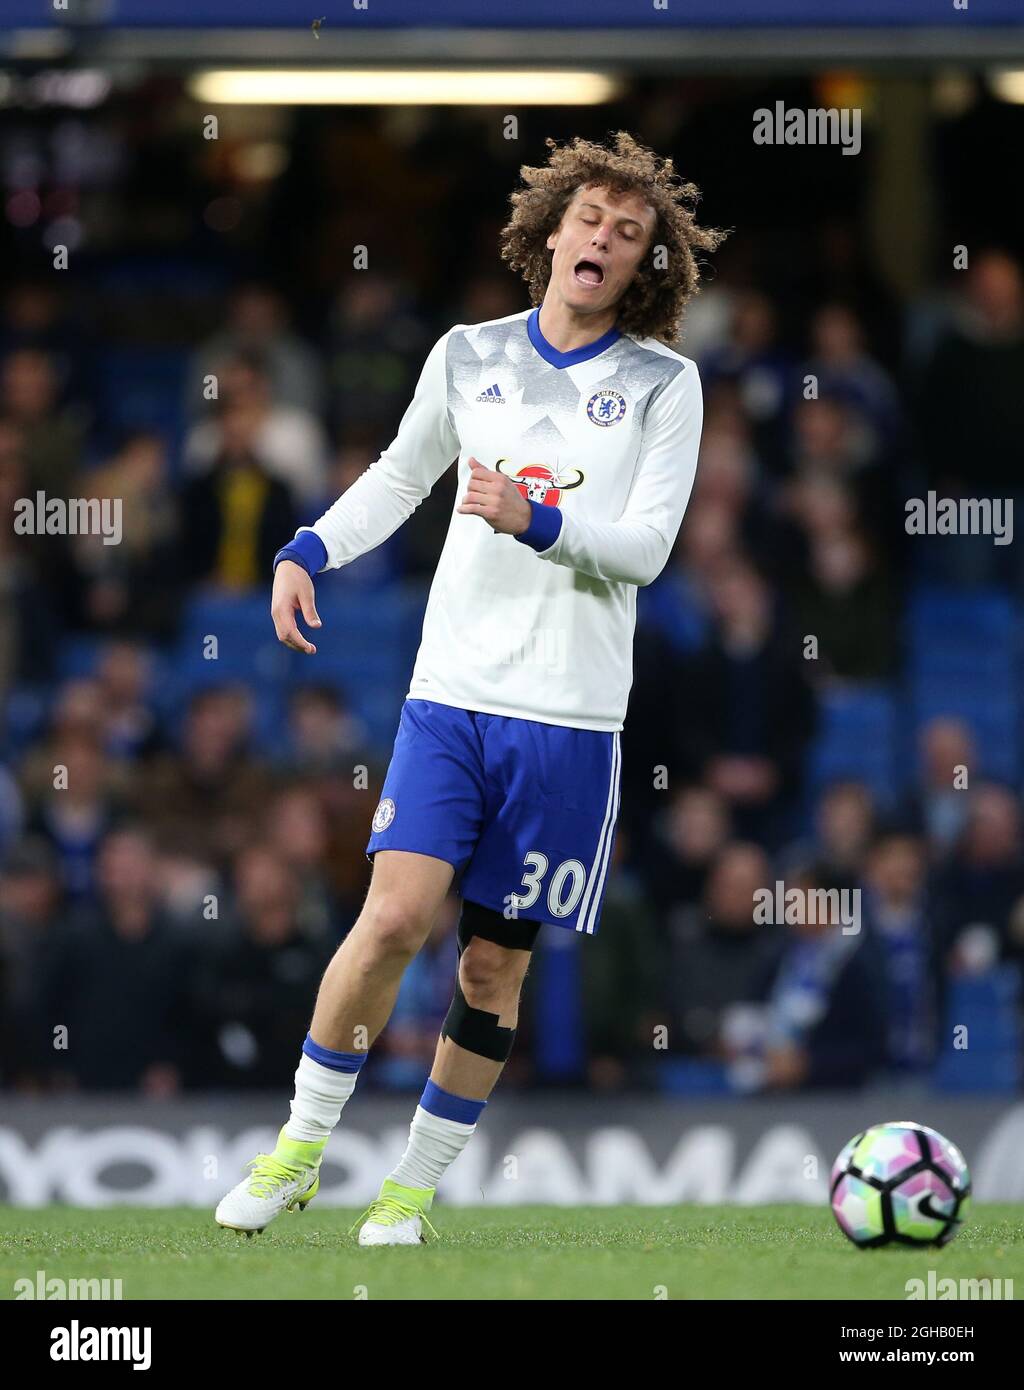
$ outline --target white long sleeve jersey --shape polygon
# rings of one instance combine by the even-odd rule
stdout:
[[[429,595],[419,649],[407,696],[472,710],[582,729],[620,731],[631,684],[637,586],[649,584],[663,570],[677,535],[694,481],[702,419],[702,397],[696,365],[654,339],[637,340],[614,330],[584,349],[562,354],[545,341],[534,310],[479,324],[454,326],[433,346],[393,442],[311,528],[327,548],[326,569],[341,567],[385,540],[408,518],[457,456],[457,499]],[[494,531],[481,517],[457,513],[470,478],[469,458],[509,475],[535,508],[559,508],[561,528],[549,544],[558,518],[543,514],[527,541]]]

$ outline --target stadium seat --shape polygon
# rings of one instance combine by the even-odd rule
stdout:
[[[847,779],[864,782],[882,802],[890,801],[896,790],[896,763],[898,728],[895,695],[886,684],[828,688],[822,692],[819,703],[820,726],[810,749],[808,772],[809,791],[814,798],[830,783]]]
[[[935,1066],[933,1085],[946,1092],[987,1093],[1015,1092],[1021,1084],[1024,1041],[1020,1011],[1021,980],[1018,968],[1005,964],[980,977],[952,980],[946,1004],[946,1025],[942,1034],[948,1041]],[[967,1047],[954,1048],[954,1027],[966,1029]]]
[[[709,621],[705,606],[698,599],[694,586],[675,569],[670,567],[651,585],[640,590],[638,595],[637,618],[638,625],[658,631],[676,650],[685,655],[698,650],[706,639],[709,631]]]
[[[261,740],[273,737],[274,720],[285,717],[288,692],[302,684],[323,684],[336,688],[366,726],[373,749],[382,755],[390,751],[413,663],[424,597],[418,589],[396,588],[374,592],[372,605],[359,595],[327,592],[317,598],[322,623],[315,660],[287,650],[277,640],[269,616],[269,591],[238,597],[205,594],[186,609],[169,676],[159,694],[164,711],[183,711],[191,695],[208,686],[241,681],[259,694],[256,731]],[[207,638],[217,636],[217,659],[205,656]]]
[[[0,705],[2,712],[2,723],[0,727],[0,755],[14,765],[29,747],[43,736],[53,696],[52,686],[34,685],[22,683],[12,687]]]
[[[660,1089],[666,1094],[686,1097],[727,1096],[735,1094],[728,1080],[727,1070],[722,1063],[683,1058],[665,1058],[658,1063],[657,1074]]]
[[[104,641],[96,636],[68,634],[62,638],[57,651],[57,676],[60,683],[90,675],[94,670]]]
[[[912,645],[923,639],[925,653],[947,643],[960,647],[968,645],[980,650],[989,645],[1009,644],[1015,636],[1016,616],[1013,601],[1009,595],[1000,590],[966,591],[943,588],[921,587],[911,595],[908,607],[908,630]]]
[[[940,589],[920,589],[912,596],[907,614],[907,683],[910,714],[915,730],[937,717],[950,716],[962,719],[971,729],[978,747],[982,775],[1014,781],[1020,773],[1020,663],[1019,618],[1011,597],[999,591],[959,592]]]
[[[188,355],[177,349],[134,346],[127,348],[110,349],[101,354],[99,365],[100,415],[108,433],[115,436],[129,430],[142,428],[154,430],[164,437],[174,456],[184,434],[184,398]]]

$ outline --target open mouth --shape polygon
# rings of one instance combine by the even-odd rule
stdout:
[[[601,285],[604,279],[604,270],[598,263],[587,260],[582,260],[574,267],[574,279],[580,284],[588,288],[595,288]]]

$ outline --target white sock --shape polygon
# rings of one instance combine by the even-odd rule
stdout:
[[[303,1052],[295,1076],[295,1095],[290,1104],[291,1116],[284,1128],[288,1138],[298,1141],[311,1142],[327,1138],[337,1124],[345,1104],[353,1092],[359,1071],[341,1071],[323,1065]]]
[[[448,1167],[461,1152],[474,1132],[477,1124],[461,1123],[432,1114],[418,1105],[410,1126],[410,1135],[407,1147],[399,1163],[389,1176],[391,1180],[403,1186],[414,1188],[435,1188]]]

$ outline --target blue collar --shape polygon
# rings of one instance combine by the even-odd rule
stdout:
[[[568,352],[559,351],[546,340],[539,326],[539,308],[535,308],[527,321],[528,336],[534,348],[549,364],[557,368],[564,368],[581,363],[596,357],[617,341],[622,336],[619,328],[613,327],[594,342]]]

